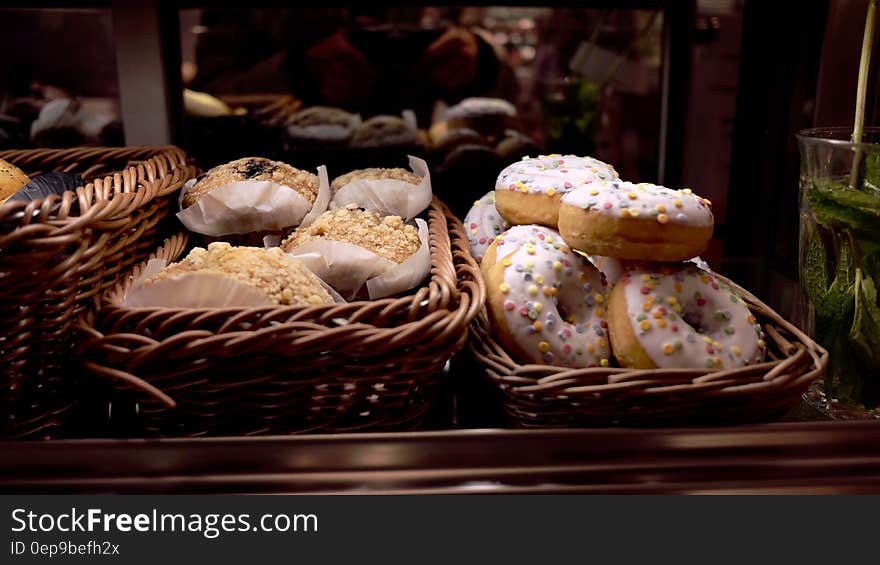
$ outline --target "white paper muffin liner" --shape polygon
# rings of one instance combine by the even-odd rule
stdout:
[[[278,306],[267,295],[256,288],[241,281],[212,272],[194,272],[177,275],[147,284],[143,284],[146,280],[156,275],[166,267],[167,263],[164,259],[151,259],[143,271],[123,299],[123,305],[130,308],[147,307],[190,308],[241,308],[271,306]],[[335,290],[324,282],[320,281],[336,304],[346,302]]]
[[[182,189],[179,200],[181,211],[177,213],[178,219],[191,231],[210,236],[219,236],[231,234],[244,234],[262,231],[272,231],[309,224],[327,209],[331,194],[326,167],[322,166],[318,168],[319,191],[313,204],[292,188],[274,182],[247,180],[230,183],[209,192],[192,205],[184,209],[182,204],[185,194],[196,184],[196,179],[190,180]]]
[[[288,254],[301,261],[322,280],[334,288],[344,298],[351,301],[365,284],[369,299],[378,299],[405,291],[418,285],[429,275],[431,264],[431,259],[428,241],[429,230],[426,221],[416,218],[421,245],[415,253],[400,264],[381,257],[368,249],[346,242],[323,240],[310,241],[289,251]]]
[[[418,157],[408,156],[410,167],[413,173],[422,178],[421,182],[416,186],[404,181],[393,179],[365,179],[352,181],[337,190],[330,201],[328,209],[333,210],[353,203],[362,208],[378,213],[383,216],[394,215],[402,217],[406,222],[410,222],[430,205],[433,197],[430,174],[427,163]]]

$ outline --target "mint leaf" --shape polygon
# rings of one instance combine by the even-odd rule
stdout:
[[[872,368],[880,368],[880,309],[877,304],[877,290],[872,277],[863,277],[861,270],[857,268],[854,298],[854,311],[853,322],[849,332],[849,339],[854,349],[866,366]]]
[[[857,237],[869,239],[880,239],[880,196],[868,191],[856,190],[841,182],[836,182],[824,179],[813,180],[812,186],[806,188],[805,195],[816,216],[817,223],[827,228],[836,230],[841,227],[849,227]]]
[[[855,272],[853,268],[852,253],[848,238],[843,238],[839,246],[835,277],[825,293],[814,302],[816,333],[817,340],[830,351],[831,357],[829,361],[831,366],[826,377],[827,390],[832,390],[831,380],[835,373],[834,369],[847,362],[850,356],[849,343],[846,337],[852,324],[855,298]]]
[[[818,233],[813,233],[807,245],[802,273],[802,279],[801,283],[809,298],[812,304],[817,305],[821,303],[829,286],[828,280],[827,263],[827,255],[821,237]]]

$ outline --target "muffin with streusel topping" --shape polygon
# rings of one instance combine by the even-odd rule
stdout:
[[[310,226],[297,228],[281,245],[283,250],[289,252],[299,246],[314,240],[323,240],[347,242],[367,249],[381,257],[400,264],[417,251],[421,245],[418,231],[414,226],[407,224],[398,216],[381,216],[373,212],[361,209],[354,205],[349,206],[326,212],[317,218]]]
[[[188,208],[211,191],[235,182],[246,181],[263,181],[270,182],[291,188],[301,195],[311,204],[315,202],[319,188],[319,179],[315,174],[295,168],[285,163],[258,157],[247,157],[218,166],[212,169],[191,188],[186,193],[182,203],[184,208]]]
[[[210,274],[232,279],[248,286],[262,294],[272,302],[280,305],[303,306],[329,304],[334,301],[319,279],[301,262],[284,253],[278,248],[236,247],[224,242],[213,242],[206,248],[194,248],[183,260],[169,265],[157,274],[143,282],[145,286],[176,277],[191,274]]]

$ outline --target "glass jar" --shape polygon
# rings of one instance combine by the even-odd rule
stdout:
[[[844,419],[880,418],[880,309],[877,298],[877,288],[880,284],[880,128],[867,129],[861,143],[852,143],[850,128],[822,128],[802,131],[797,135],[801,159],[800,176],[800,243],[799,272],[802,292],[801,325],[830,355],[829,369],[825,379],[814,384],[807,396],[809,402],[833,418]]]

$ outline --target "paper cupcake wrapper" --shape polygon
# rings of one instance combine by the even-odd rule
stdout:
[[[355,180],[339,188],[332,197],[329,206],[330,211],[353,203],[362,208],[376,212],[384,216],[393,215],[402,217],[406,222],[410,222],[430,205],[433,197],[430,174],[427,163],[422,159],[408,155],[411,171],[422,179],[417,186],[400,180],[388,179]]]
[[[323,240],[310,241],[289,251],[289,255],[301,261],[320,278],[335,289],[347,300],[352,300],[365,285],[370,299],[378,299],[405,291],[420,284],[430,272],[431,260],[428,238],[429,230],[426,222],[417,218],[416,223],[418,227],[421,244],[418,250],[403,262],[399,264],[381,257],[365,248],[346,242]]]
[[[188,273],[144,285],[143,281],[159,273],[166,265],[166,261],[161,259],[152,259],[138,279],[123,299],[123,304],[128,307],[207,308],[272,306],[273,302],[263,293],[251,286],[237,280],[211,273]]]
[[[143,283],[164,269],[167,263],[164,259],[151,259],[144,270],[131,287],[123,300],[123,305],[133,308],[144,307],[189,308],[241,308],[271,306],[278,306],[267,295],[252,286],[232,278],[209,272],[197,272],[182,274],[148,284]],[[331,287],[321,280],[321,283],[336,303],[343,303],[346,301]]]
[[[230,183],[209,192],[190,207],[183,209],[182,203],[185,195],[195,184],[195,179],[190,180],[182,189],[179,201],[182,209],[177,214],[178,219],[191,231],[210,236],[219,236],[231,234],[244,234],[262,231],[272,231],[309,224],[326,210],[330,197],[330,190],[326,167],[322,166],[318,168],[319,190],[315,202],[311,203],[294,189],[274,182],[249,180]]]

